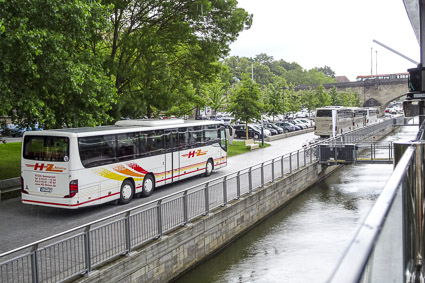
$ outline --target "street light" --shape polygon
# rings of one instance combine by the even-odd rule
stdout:
[[[284,86],[282,87],[283,93],[283,98],[282,96],[283,104],[283,120],[285,117],[284,118],[285,113],[284,115],[285,111],[285,101],[284,92],[287,88]]]

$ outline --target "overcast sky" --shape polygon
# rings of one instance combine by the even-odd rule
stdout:
[[[408,68],[417,67],[413,64],[373,42],[373,38],[379,41],[416,61],[420,61],[419,46],[410,23],[402,0],[302,0],[238,0],[238,6],[243,8],[254,16],[252,27],[242,32],[236,42],[231,45],[230,56],[253,57],[261,53],[265,53],[277,60],[282,59],[288,62],[296,62],[306,69],[317,67],[329,66],[334,70],[337,76],[346,76],[353,81],[359,75],[370,75],[373,64],[373,74],[376,74],[376,56],[378,74],[406,72]],[[371,47],[374,62],[371,64]]]

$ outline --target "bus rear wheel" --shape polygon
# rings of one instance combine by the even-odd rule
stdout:
[[[143,181],[142,188],[142,192],[140,193],[141,197],[147,197],[151,195],[154,190],[155,186],[155,183],[153,178],[151,174],[147,174],[144,179]]]
[[[120,198],[118,202],[120,204],[127,204],[133,199],[134,193],[134,187],[133,182],[127,179],[122,184],[120,194]]]

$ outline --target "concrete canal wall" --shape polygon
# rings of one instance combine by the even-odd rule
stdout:
[[[127,256],[121,258],[78,280],[78,282],[166,282],[171,280],[189,269],[226,245],[260,221],[267,217],[276,210],[312,185],[320,180],[338,168],[339,166],[323,167],[316,162],[264,186],[230,203],[226,206],[220,208],[205,216],[199,218],[193,222],[172,232],[161,238],[152,242]]]

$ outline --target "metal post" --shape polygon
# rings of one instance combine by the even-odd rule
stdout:
[[[188,190],[184,191],[183,196],[183,211],[184,221],[184,225],[188,223],[189,219],[188,221],[188,199],[187,195],[188,191],[186,191]]]
[[[264,187],[265,182],[264,175],[264,163],[262,163],[261,166],[261,187]]]
[[[162,207],[161,209],[162,203],[162,199],[159,199],[157,203],[157,218],[158,234],[158,238],[161,238],[163,234],[162,224]]]
[[[86,265],[87,273],[90,273],[92,269],[91,264],[91,254],[90,237],[90,225],[87,225],[84,232],[84,239],[85,257],[85,261]]]
[[[281,156],[281,177],[285,176],[284,175],[284,156]]]
[[[228,195],[227,192],[227,176],[224,176],[223,181],[223,202],[222,206],[226,206],[228,201],[227,196]]]
[[[253,188],[252,187],[252,167],[250,167],[248,172],[249,186],[249,193],[252,193]]]
[[[125,222],[125,230],[126,236],[125,234],[126,243],[127,253],[129,254],[131,251],[131,239],[130,220],[130,211],[126,212],[124,220]]]
[[[292,173],[292,153],[293,152],[289,153],[289,163],[290,171],[288,172]]]
[[[423,168],[424,162],[424,155],[423,157],[424,149],[424,145],[420,144],[416,146],[416,204],[417,208],[416,212],[417,238],[417,249],[418,247],[416,258],[416,264],[417,272],[420,273],[420,278],[423,278],[422,267],[423,263],[424,245],[424,239],[423,228],[424,230],[423,221],[423,213],[424,189],[425,181],[423,177],[425,173]]]
[[[210,210],[209,207],[209,182],[207,182],[204,188],[205,204],[205,210],[204,215],[208,215]]]
[[[274,159],[272,159],[272,182],[274,182],[274,171],[275,173]]]
[[[38,266],[37,261],[38,263],[37,256],[38,244],[35,244],[31,249],[31,265],[32,277],[32,281],[33,283],[37,283],[39,282],[38,277],[39,279],[38,272]]]
[[[239,199],[241,195],[241,191],[240,180],[240,171],[238,171],[237,176],[237,199]]]
[[[299,152],[300,152],[298,149],[297,154],[297,171],[300,167],[300,163]]]

